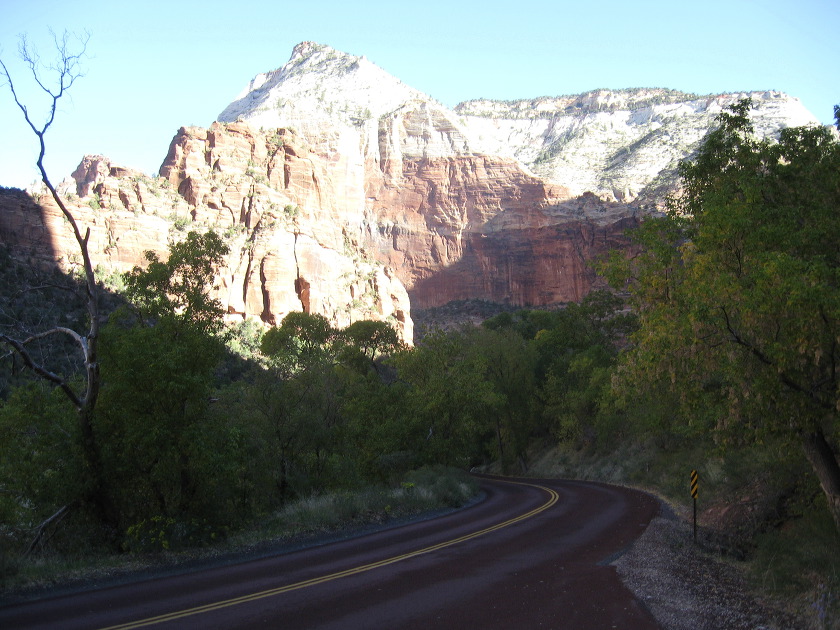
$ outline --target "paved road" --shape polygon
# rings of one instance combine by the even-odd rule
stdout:
[[[64,630],[100,628],[219,629],[249,628],[390,629],[528,629],[532,628],[645,630],[658,628],[652,617],[622,584],[607,561],[639,536],[660,507],[654,498],[631,490],[592,483],[552,480],[512,482],[489,478],[480,480],[488,498],[471,508],[438,518],[318,547],[243,563],[0,609],[0,628],[60,628]]]

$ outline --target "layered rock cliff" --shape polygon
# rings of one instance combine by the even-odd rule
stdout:
[[[661,208],[666,194],[674,189],[678,162],[693,154],[723,108],[749,95],[756,104],[757,132],[762,135],[777,133],[779,128],[818,122],[796,99],[777,92],[699,96],[664,89],[600,90],[581,95],[506,102],[480,100],[463,103],[451,110],[400,82],[367,60],[307,41],[296,47],[289,62],[280,69],[256,76],[219,116],[220,121],[241,121],[264,128],[295,127],[317,154],[342,165],[341,172],[348,180],[365,182],[365,198],[352,200],[362,207],[359,240],[384,263],[393,267],[408,289],[414,307],[425,308],[456,299],[477,298],[528,306],[580,299],[596,280],[588,262],[604,250],[621,245],[624,229],[645,213]]]
[[[504,102],[477,100],[448,108],[404,84],[365,59],[305,41],[282,68],[255,77],[209,128],[187,127],[178,131],[156,179],[114,165],[100,155],[86,158],[62,190],[82,224],[91,227],[91,250],[103,272],[122,271],[141,261],[142,250],[163,251],[189,228],[217,228],[233,246],[217,290],[232,318],[257,317],[270,324],[294,309],[324,314],[340,326],[363,317],[390,320],[408,341],[412,335],[411,310],[474,298],[520,306],[535,306],[581,299],[597,281],[589,261],[609,249],[626,246],[625,229],[662,205],[665,194],[674,189],[677,162],[691,155],[724,107],[748,95],[757,103],[754,120],[759,134],[773,134],[783,127],[817,122],[796,99],[777,92],[699,96],[658,89],[595,91],[583,95]],[[1,196],[0,235],[22,255],[73,263],[75,247],[52,200],[41,197],[42,214],[21,197]]]
[[[174,139],[160,178],[152,178],[112,164],[103,156],[87,156],[70,179],[58,187],[76,221],[90,230],[89,251],[100,276],[128,270],[143,262],[143,251],[150,250],[165,256],[169,243],[183,237],[188,230],[214,229],[226,238],[231,250],[214,291],[226,308],[230,322],[255,317],[269,324],[278,323],[289,311],[319,312],[341,327],[360,319],[388,320],[408,343],[414,338],[407,291],[392,270],[377,262],[347,236],[342,226],[340,203],[331,207],[329,199],[342,199],[332,188],[329,165],[309,155],[295,137],[283,130],[271,135],[256,133],[245,125],[213,125],[210,129],[182,128]],[[70,272],[78,263],[78,247],[61,212],[49,195],[7,191],[0,195],[0,236],[17,257],[38,264],[57,262]]]

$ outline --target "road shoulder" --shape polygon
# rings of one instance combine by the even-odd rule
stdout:
[[[738,568],[714,558],[694,544],[690,525],[676,518],[659,516],[653,520],[642,535],[625,554],[613,562],[622,581],[650,611],[665,630],[757,630],[801,630],[811,627],[808,621],[791,615],[768,602],[759,601],[751,594]]]

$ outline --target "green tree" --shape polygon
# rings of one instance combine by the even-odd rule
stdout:
[[[379,374],[380,367],[377,361],[380,357],[392,355],[404,347],[396,330],[387,322],[367,320],[360,320],[351,324],[341,332],[341,339],[345,342],[340,354],[341,362],[363,374],[371,370]]]
[[[223,514],[213,500],[221,490],[213,485],[222,482],[228,446],[233,444],[224,428],[214,424],[208,410],[215,369],[223,355],[221,304],[210,295],[216,270],[228,249],[215,233],[189,233],[184,241],[172,245],[166,262],[147,251],[147,267],[136,268],[124,276],[130,307],[118,310],[103,331],[102,356],[102,392],[95,427],[102,444],[102,457],[109,472],[111,495],[119,510],[122,529],[154,516],[181,517]]]
[[[267,330],[261,342],[261,350],[268,362],[269,370],[258,377],[257,390],[251,398],[258,404],[263,421],[270,427],[272,448],[276,450],[279,468],[277,486],[283,499],[308,490],[329,485],[340,485],[354,476],[346,470],[355,460],[344,457],[347,453],[345,440],[346,422],[341,410],[341,382],[338,372],[338,357],[342,348],[341,335],[323,315],[293,312],[285,316],[280,326]]]
[[[211,334],[217,333],[222,329],[224,311],[220,302],[211,294],[215,272],[224,262],[229,249],[218,234],[212,231],[201,233],[190,231],[184,240],[172,245],[166,261],[161,261],[155,252],[149,251],[145,252],[146,266],[136,267],[125,275],[125,286],[124,293],[134,309],[139,324],[146,324],[164,320],[168,320],[196,331]]]
[[[487,358],[473,351],[463,331],[433,332],[414,348],[397,354],[393,361],[398,371],[400,379],[408,385],[405,397],[405,447],[415,453],[419,463],[437,463],[464,467],[483,457],[482,444],[487,437],[487,428],[499,402],[498,396],[486,378]]]
[[[749,119],[750,101],[740,102],[719,117],[720,126],[709,134],[695,159],[680,166],[684,193],[674,201],[666,217],[647,220],[637,236],[644,252],[632,260],[613,258],[613,279],[629,284],[641,323],[633,350],[623,358],[623,376],[667,386],[679,391],[686,409],[702,429],[713,429],[722,440],[742,442],[775,433],[800,443],[822,487],[835,521],[840,528],[840,468],[831,442],[837,435],[840,395],[837,367],[840,353],[840,146],[825,127],[783,129],[777,142],[756,139]]]
[[[601,402],[619,345],[633,326],[634,318],[619,312],[623,306],[622,300],[606,290],[589,293],[580,303],[571,303],[556,311],[521,311],[512,316],[488,320],[484,325],[494,329],[505,327],[519,332],[528,342],[534,356],[533,379],[539,386],[531,395],[539,404],[532,403],[535,413],[532,425],[531,437],[544,436],[550,433],[561,440],[574,441],[580,444],[590,443],[603,436],[597,434],[598,417],[601,412]]]
[[[537,393],[536,371],[537,355],[533,345],[512,329],[493,330],[482,327],[467,331],[466,340],[476,355],[475,366],[484,366],[483,383],[493,394],[486,399],[492,403],[482,421],[491,429],[494,439],[494,446],[490,449],[501,462],[503,472],[507,472],[513,462],[517,461],[523,473],[528,469],[527,452],[535,427],[535,418],[539,412],[536,406]],[[480,418],[476,420],[479,427],[483,424]]]
[[[287,375],[291,375],[311,369],[319,363],[332,363],[335,359],[338,332],[324,315],[299,312],[291,312],[283,318],[280,326],[269,329],[263,336],[261,343],[261,351],[267,357],[274,368]]]
[[[3,538],[12,538],[15,546],[26,543],[32,551],[49,536],[51,528],[85,497],[82,454],[78,422],[60,390],[50,388],[42,382],[35,382],[15,389],[7,401],[0,400],[0,510],[0,543]],[[5,545],[0,544],[0,555]],[[24,535],[29,539],[19,541]]]

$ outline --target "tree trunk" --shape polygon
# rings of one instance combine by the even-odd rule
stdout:
[[[505,457],[504,445],[502,435],[501,424],[499,419],[497,418],[495,425],[497,442],[499,454],[499,458],[501,465],[503,474],[507,474],[507,465]]]
[[[822,429],[817,430],[803,434],[803,449],[819,481],[827,500],[829,509],[831,513],[838,531],[840,531],[840,465],[838,465],[837,457],[832,448],[826,439]]]
[[[99,522],[107,528],[110,536],[114,536],[119,526],[117,510],[111,498],[106,481],[106,476],[97,441],[93,430],[92,409],[87,406],[78,411],[82,441],[82,456],[84,469],[83,485],[84,489],[83,503],[90,507]]]

